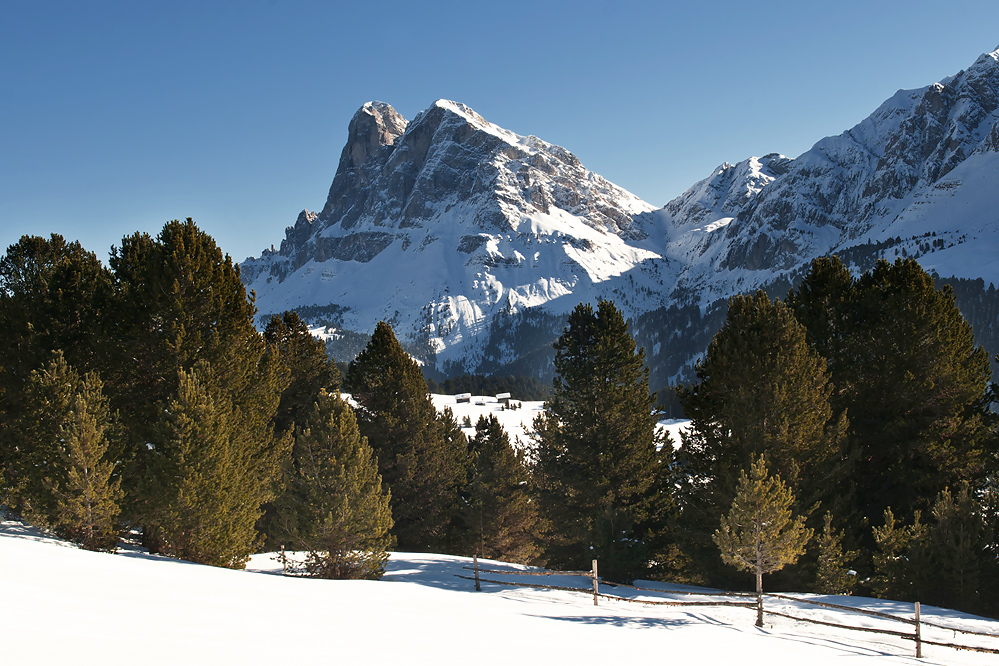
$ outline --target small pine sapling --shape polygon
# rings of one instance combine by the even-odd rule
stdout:
[[[751,571],[755,574],[758,612],[756,626],[763,626],[762,591],[762,575],[780,570],[786,565],[796,563],[812,536],[812,530],[805,527],[804,517],[792,517],[793,494],[785,486],[778,476],[770,477],[762,456],[753,463],[749,475],[741,471],[736,495],[728,515],[723,517],[719,529],[714,532],[713,539],[720,550],[724,562],[741,570]]]

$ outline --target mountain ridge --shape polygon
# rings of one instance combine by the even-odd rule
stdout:
[[[585,168],[571,152],[532,136],[521,136],[492,124],[464,104],[440,99],[409,122],[384,102],[368,102],[354,115],[326,203],[320,213],[302,211],[280,245],[240,264],[245,283],[256,292],[263,314],[306,306],[328,308],[328,335],[371,331],[378,320],[388,320],[427,365],[449,373],[509,370],[530,356],[533,374],[544,374],[543,349],[559,331],[558,321],[579,302],[611,297],[641,330],[641,318],[654,311],[698,307],[705,318],[731,295],[763,287],[782,297],[815,256],[839,252],[861,271],[876,258],[916,257],[927,269],[946,277],[996,279],[999,268],[999,50],[980,56],[970,68],[920,89],[898,91],[869,116],[838,136],[826,137],[795,159],[773,153],[722,166],[659,209]],[[661,369],[674,382],[680,367]],[[650,362],[662,351],[650,343]]]

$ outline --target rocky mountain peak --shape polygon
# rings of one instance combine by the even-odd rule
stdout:
[[[970,68],[921,89],[898,91],[868,117],[840,135],[822,139],[794,160],[775,153],[722,165],[660,210],[584,168],[571,152],[532,136],[521,136],[493,124],[464,104],[442,98],[408,122],[386,103],[370,102],[355,113],[326,204],[318,215],[303,210],[277,251],[241,263],[243,280],[256,292],[261,313],[305,306],[335,314],[335,327],[348,331],[369,332],[379,320],[390,320],[398,335],[455,371],[485,371],[516,359],[526,348],[543,349],[551,342],[524,332],[548,327],[557,335],[559,318],[579,302],[610,296],[630,317],[698,306],[707,311],[733,294],[763,287],[783,294],[814,257],[836,253],[862,264],[879,258],[916,257],[943,275],[975,276],[976,267],[995,264],[999,236],[994,195],[999,178],[999,49],[980,57]],[[648,348],[680,363],[654,343]],[[515,317],[527,328],[516,334]]]
[[[392,145],[405,131],[407,122],[394,108],[383,102],[373,101],[365,104],[355,113],[348,127],[348,140],[342,153],[341,168],[345,166],[344,162],[346,158],[348,168],[358,168],[364,164],[371,155],[378,152],[382,147]]]

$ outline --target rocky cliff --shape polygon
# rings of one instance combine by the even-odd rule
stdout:
[[[652,311],[695,328],[696,310],[713,326],[719,319],[719,299],[760,287],[781,295],[814,257],[836,252],[862,271],[879,257],[913,256],[944,277],[983,278],[985,286],[999,278],[999,50],[982,56],[964,72],[917,90],[899,91],[862,122],[793,159],[775,154],[724,165],[659,210],[584,168],[572,153],[532,136],[522,137],[492,124],[462,104],[440,100],[409,123],[386,103],[368,102],[355,115],[325,204],[319,214],[303,210],[279,247],[241,263],[242,274],[264,314],[295,307],[343,333],[371,331],[378,320],[391,321],[400,337],[428,361],[452,372],[515,369],[534,372],[543,365],[563,315],[581,301],[612,297],[636,322]],[[680,358],[673,352],[669,365],[656,371],[672,377]],[[666,353],[649,337],[650,359]]]

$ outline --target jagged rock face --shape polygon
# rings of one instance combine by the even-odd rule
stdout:
[[[940,83],[916,91],[900,91],[860,124],[836,137],[825,138],[788,166],[788,172],[761,190],[726,229],[725,236],[729,248],[719,257],[718,269],[788,270],[810,258],[857,240],[898,217],[917,198],[983,146],[987,146],[999,117],[999,51],[984,55],[969,69]]]
[[[539,317],[516,324],[537,351],[538,338],[527,330],[559,328],[556,318],[581,302],[609,296],[631,317],[661,307],[708,304],[758,287],[783,288],[817,256],[836,252],[844,256],[914,256],[941,275],[999,279],[999,57],[999,50],[979,58],[970,69],[923,89],[898,92],[869,117],[839,136],[824,138],[795,160],[775,154],[723,165],[659,211],[583,167],[570,152],[534,137],[522,137],[492,124],[462,104],[440,100],[409,123],[387,104],[372,101],[355,114],[325,206],[318,214],[303,210],[279,247],[241,264],[243,280],[256,292],[262,314],[315,305],[336,313],[341,327],[370,332],[380,319],[391,322],[402,339],[420,343],[456,370],[474,371],[523,358],[526,351],[495,327],[532,308]]]
[[[734,165],[727,163],[720,166],[707,178],[697,183],[680,196],[667,204],[665,210],[677,224],[700,226],[727,217],[734,218],[745,208],[762,189],[787,172],[793,160],[778,154],[770,154],[760,158],[750,158]]]
[[[361,330],[370,330],[379,319],[392,320],[401,335],[415,340],[425,336],[437,351],[470,340],[500,310],[509,313],[527,307],[551,303],[571,293],[602,293],[600,285],[642,263],[659,259],[652,236],[661,236],[659,219],[650,205],[584,168],[572,153],[533,137],[522,137],[493,125],[464,105],[441,100],[408,123],[386,103],[367,103],[355,114],[325,206],[318,215],[303,210],[294,226],[288,228],[280,250],[242,263],[244,279],[257,293],[261,312],[278,311],[291,296],[290,306],[333,303],[347,307],[345,321]],[[575,304],[566,299],[553,308],[571,309]],[[659,277],[661,269],[648,268]]]

